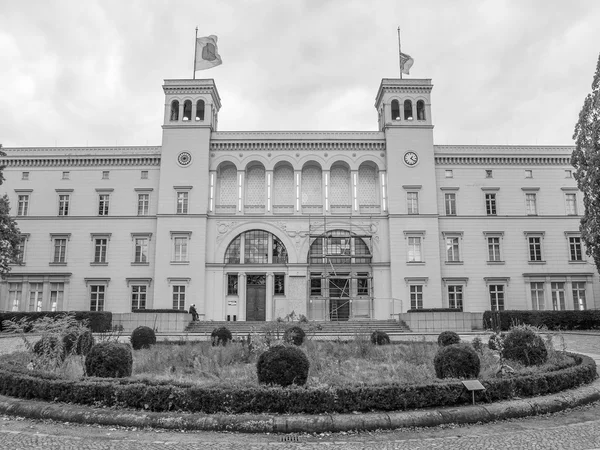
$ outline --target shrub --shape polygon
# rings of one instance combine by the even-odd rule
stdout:
[[[483,325],[485,329],[496,329],[496,327],[504,331],[508,331],[512,325],[519,324],[526,324],[539,327],[543,326],[551,330],[577,330],[596,329],[600,328],[600,310],[585,310],[581,311],[577,310],[549,311],[525,310],[506,310],[502,311],[485,311],[483,317]]]
[[[306,335],[304,331],[301,327],[297,326],[293,326],[285,330],[283,337],[284,342],[293,344],[299,347],[303,343]]]
[[[484,348],[482,340],[479,336],[478,336],[474,338],[471,343],[472,346],[475,351],[481,354],[483,353],[483,348]]]
[[[211,340],[213,346],[217,346],[221,345],[226,346],[232,339],[232,335],[229,329],[225,327],[221,327],[213,330],[211,334]]]
[[[434,364],[437,377],[441,379],[446,378],[477,378],[480,371],[480,361],[479,357],[475,351],[470,345],[464,344],[455,344],[447,346],[441,347],[434,358]]]
[[[41,339],[36,342],[33,347],[33,352],[39,357],[52,358],[56,358],[62,361],[66,355],[66,350],[63,344],[61,344],[59,340],[56,336],[52,335],[44,335]]]
[[[548,353],[544,342],[535,329],[529,326],[517,326],[510,330],[506,335],[503,342],[502,357],[508,359],[519,362],[527,366],[538,365],[545,363],[548,357]]]
[[[85,361],[85,365],[86,375],[91,376],[109,378],[121,378],[131,376],[133,363],[131,347],[129,345],[115,342],[102,342],[93,346],[87,355]]]
[[[488,342],[488,348],[491,350],[496,350],[500,351],[499,350],[498,346],[499,340],[501,344],[503,342],[505,337],[506,337],[506,333],[502,332],[503,333],[495,333],[490,336]]]
[[[91,331],[85,330],[84,332],[80,333],[74,331],[69,333],[63,337],[63,343],[64,349],[67,354],[72,352],[78,355],[87,355],[92,347],[95,343],[95,341]]]
[[[69,315],[73,316],[76,320],[83,323],[86,321],[92,332],[102,332],[110,330],[112,323],[112,312],[82,311],[74,311],[66,312],[57,311],[53,312],[49,311],[42,311],[40,312],[8,312],[0,313],[0,331],[5,331],[7,327],[4,321],[8,320],[14,322],[18,322],[23,319],[33,323],[45,317],[52,318],[58,318],[62,316]],[[31,328],[23,330],[27,332],[31,331]]]
[[[292,384],[301,385],[306,384],[310,364],[307,357],[302,350],[292,346],[280,346],[273,347],[261,354],[257,362],[257,372],[259,384],[276,384],[285,387]]]
[[[140,326],[133,330],[130,340],[132,346],[134,350],[137,350],[145,348],[149,348],[156,343],[156,336],[154,330],[146,326]]]
[[[458,334],[452,331],[443,331],[438,337],[437,341],[439,346],[443,347],[460,343],[460,338]]]
[[[372,344],[379,345],[386,345],[390,344],[390,339],[387,333],[382,331],[376,330],[371,334],[370,340],[371,339]]]

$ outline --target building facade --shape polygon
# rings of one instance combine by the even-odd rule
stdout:
[[[578,223],[584,206],[569,164],[572,147],[466,146],[434,145],[431,100],[432,83],[427,79],[383,79],[376,96],[378,132],[217,132],[221,102],[214,80],[166,80],[162,146],[158,147],[73,148],[6,148],[4,188],[22,233],[22,259],[0,285],[0,309],[24,311],[49,310],[107,310],[126,313],[134,309],[187,309],[193,303],[204,320],[271,320],[294,313],[315,320],[387,319],[410,308],[455,308],[474,313],[490,309],[598,309],[599,277],[581,242]]]

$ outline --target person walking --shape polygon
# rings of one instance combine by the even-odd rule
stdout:
[[[192,316],[193,321],[197,321],[199,320],[199,316],[195,307],[195,304],[192,304],[189,309],[189,312]]]

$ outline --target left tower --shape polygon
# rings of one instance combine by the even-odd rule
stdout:
[[[165,308],[188,309],[190,304],[195,304],[199,314],[203,315],[205,311],[205,288],[206,234],[208,203],[209,154],[210,150],[211,132],[216,131],[221,103],[214,79],[195,79],[191,80],[166,80],[163,86],[165,101],[157,219],[156,238],[154,302],[154,308]]]

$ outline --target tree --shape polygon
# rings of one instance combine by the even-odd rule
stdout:
[[[11,269],[10,264],[16,263],[20,257],[19,250],[20,236],[20,232],[15,221],[10,215],[10,203],[6,193],[0,200],[0,277],[4,279]],[[4,180],[3,172],[4,166],[0,166],[0,186]],[[7,156],[2,150],[2,145],[0,145],[0,157]]]
[[[578,122],[575,126],[573,138],[576,144],[576,148],[572,154],[571,163],[576,169],[574,174],[580,191],[582,191],[585,209],[580,226],[581,236],[586,248],[586,253],[593,258],[597,269],[600,270],[600,55],[592,84],[592,92],[587,95],[580,113]]]

